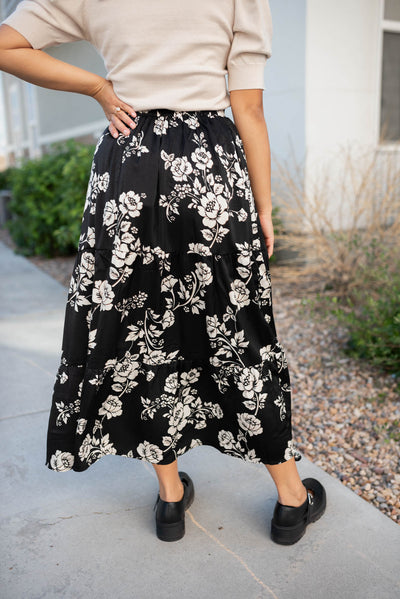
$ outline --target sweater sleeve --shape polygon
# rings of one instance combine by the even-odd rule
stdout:
[[[34,49],[41,49],[69,42],[86,39],[84,23],[83,0],[22,0],[15,9],[1,24],[7,24],[15,29],[26,38]]]
[[[265,89],[264,80],[264,70],[267,59],[271,56],[272,26],[271,14],[268,0],[235,0],[235,12],[233,28],[233,38],[227,60],[228,82],[228,90],[243,89]]]

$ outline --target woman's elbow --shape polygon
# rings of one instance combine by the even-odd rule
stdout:
[[[246,113],[255,117],[259,117],[264,118],[263,97],[263,89],[239,89],[230,91],[230,102],[233,115]]]
[[[3,23],[0,26],[0,51],[5,50],[17,49],[22,48],[32,48],[32,46],[28,40],[13,27]]]

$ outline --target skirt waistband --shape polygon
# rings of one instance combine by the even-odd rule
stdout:
[[[182,115],[186,114],[196,116],[194,115],[201,116],[201,115],[208,116],[213,116],[217,115],[221,116],[225,116],[225,109],[195,110],[178,110],[163,108],[155,108],[153,109],[134,110],[138,115],[145,114],[152,116],[166,116],[170,115],[172,116],[178,114]]]

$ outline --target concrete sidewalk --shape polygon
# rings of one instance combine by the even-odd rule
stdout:
[[[196,494],[195,501],[186,514],[186,536],[174,544],[161,542],[155,536],[153,507],[158,487],[152,466],[144,462],[112,455],[104,457],[83,473],[70,472],[56,473],[45,467],[45,445],[51,394],[60,358],[63,322],[67,289],[28,261],[0,243],[0,278],[1,470],[1,599],[53,599],[59,597],[70,599],[167,599],[171,598],[252,599],[270,598],[281,599],[398,599],[400,595],[400,527],[374,507],[304,457],[297,465],[302,477],[314,476],[326,486],[328,501],[326,513],[318,522],[309,525],[304,537],[295,545],[286,547],[275,544],[269,539],[269,525],[276,499],[275,487],[265,467],[222,454],[212,447],[196,447],[179,458],[180,467],[193,477]]]

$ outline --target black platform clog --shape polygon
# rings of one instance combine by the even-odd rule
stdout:
[[[299,506],[292,506],[284,505],[277,501],[271,522],[271,538],[274,542],[285,545],[293,544],[300,540],[304,534],[309,523],[317,521],[323,514],[326,508],[326,490],[316,478],[306,478],[301,480],[307,491],[307,499]]]
[[[165,541],[175,541],[181,539],[185,533],[185,512],[193,502],[194,498],[194,485],[192,480],[186,472],[179,471],[179,475],[184,487],[184,495],[180,501],[165,501],[161,499],[159,493],[153,509],[156,510],[156,534],[159,539]]]

